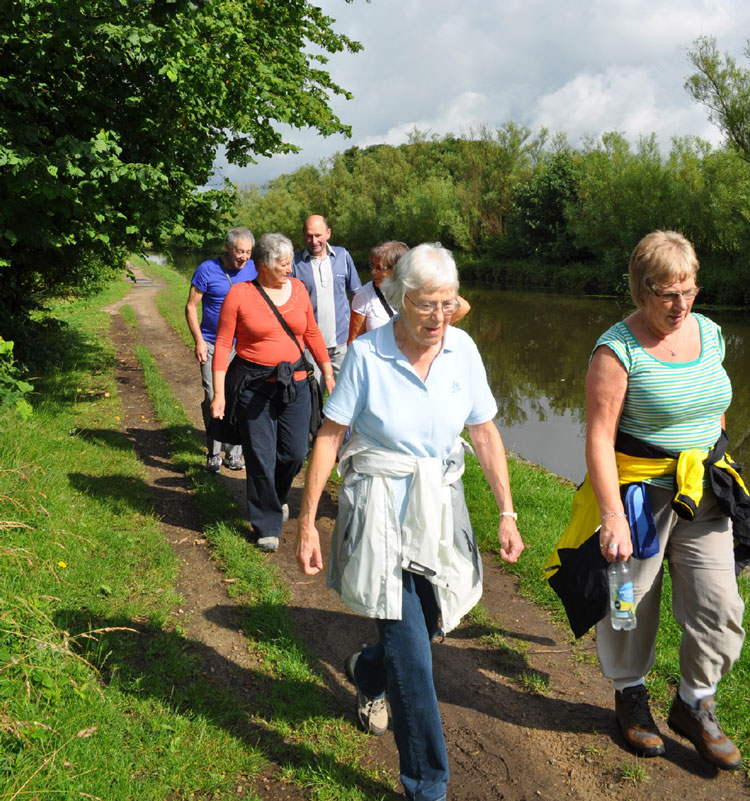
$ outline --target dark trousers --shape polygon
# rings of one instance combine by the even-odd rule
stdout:
[[[448,759],[432,672],[431,641],[438,631],[439,612],[432,587],[424,577],[403,571],[402,620],[376,620],[381,640],[376,645],[364,648],[355,666],[356,680],[362,691],[370,697],[377,697],[388,691],[394,735],[399,754],[401,780],[410,801],[444,801],[449,777]]]
[[[236,413],[245,460],[248,518],[257,537],[279,536],[282,528],[282,505],[286,503],[293,480],[302,467],[308,450],[310,415],[310,395],[307,380],[296,381],[297,398],[288,404],[278,400],[275,382],[268,382],[256,389],[246,389],[239,395]]]

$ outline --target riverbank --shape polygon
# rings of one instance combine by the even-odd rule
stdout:
[[[395,799],[396,761],[391,735],[376,740],[356,732],[352,713],[353,695],[341,671],[341,656],[372,635],[371,622],[347,613],[319,581],[300,577],[292,553],[294,521],[286,525],[280,553],[268,558],[247,545],[241,514],[244,482],[237,475],[204,476],[198,427],[200,383],[190,350],[164,324],[155,302],[156,282],[140,281],[128,296],[129,311],[107,299],[113,324],[108,337],[106,316],[88,309],[61,309],[71,323],[64,349],[72,358],[42,380],[33,426],[7,425],[2,445],[2,518],[6,521],[2,586],[5,654],[0,654],[5,764],[10,793],[86,793],[106,800],[132,798]],[[639,765],[624,749],[612,718],[610,692],[591,664],[591,641],[573,647],[566,632],[518,596],[512,576],[496,564],[489,549],[484,601],[457,632],[435,648],[435,668],[453,767],[452,801],[492,798],[660,799],[736,797],[747,788],[738,775],[712,777],[701,771],[693,750],[669,737],[669,759]],[[560,525],[566,514],[541,490],[553,477],[514,462],[512,480],[530,557],[545,558],[546,546],[533,538]],[[470,463],[466,481],[477,528],[491,540],[498,523]],[[158,307],[178,312],[188,292],[175,281],[173,298]],[[335,509],[330,495],[322,511],[321,529],[328,537]],[[291,500],[293,514],[299,502],[299,485]]]

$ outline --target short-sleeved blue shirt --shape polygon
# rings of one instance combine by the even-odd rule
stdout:
[[[257,276],[257,271],[253,262],[250,258],[239,271],[230,269],[225,272],[219,258],[203,261],[194,272],[191,282],[203,295],[201,302],[202,307],[201,334],[206,341],[215,343],[219,313],[225,297],[232,285],[244,281],[254,280]]]
[[[446,329],[442,348],[432,364],[425,383],[420,379],[396,344],[393,324],[397,316],[386,325],[360,336],[349,346],[334,390],[324,408],[324,415],[336,423],[348,425],[384,447],[422,457],[446,459],[456,438],[466,425],[477,425],[491,420],[497,415],[497,405],[487,382],[485,369],[475,343],[466,332],[451,326]]]

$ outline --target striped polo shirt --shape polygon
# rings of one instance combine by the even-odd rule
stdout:
[[[701,353],[697,359],[686,362],[664,362],[644,350],[623,320],[614,325],[598,339],[595,349],[604,344],[611,349],[623,364],[628,374],[628,387],[618,429],[652,444],[674,451],[680,451],[694,448],[707,450],[715,443],[721,432],[721,415],[727,410],[732,398],[731,383],[722,365],[725,354],[725,343],[719,327],[705,316],[696,313],[701,339]],[[650,483],[670,489],[674,486],[671,477],[651,479]]]

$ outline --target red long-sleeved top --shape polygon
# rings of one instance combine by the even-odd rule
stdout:
[[[236,337],[236,351],[239,356],[254,363],[272,366],[284,361],[295,363],[300,357],[300,352],[258,291],[251,283],[246,281],[234,285],[227,294],[220,311],[212,369],[216,371],[227,371],[232,343]],[[296,278],[289,278],[292,289],[289,300],[285,304],[276,307],[295,335],[302,348],[307,345],[318,365],[330,361],[326,345],[317,325],[308,293],[304,285]],[[295,371],[295,380],[301,380],[306,376],[305,371]]]

